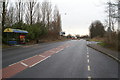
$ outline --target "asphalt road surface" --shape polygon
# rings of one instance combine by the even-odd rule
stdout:
[[[20,61],[33,56],[44,53],[44,52],[57,47],[63,45],[67,44],[68,46],[61,49],[63,50],[56,52],[58,53],[53,54],[45,59],[44,61],[40,62],[34,66],[26,68],[25,70],[19,72],[10,78],[90,78],[88,79],[95,78],[118,78],[118,67],[119,63],[113,59],[95,50],[88,47],[87,46],[87,41],[85,40],[68,40],[70,41],[65,41],[61,42],[40,44],[28,47],[17,48],[15,49],[3,50],[2,60],[3,64],[3,68],[7,67],[12,64]]]

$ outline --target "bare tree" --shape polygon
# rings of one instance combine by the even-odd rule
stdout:
[[[8,3],[8,1],[4,0],[2,6],[3,7],[2,14],[2,27],[3,31],[5,27],[6,22],[5,24],[6,20],[6,15]]]
[[[16,21],[18,22],[22,22],[23,20],[24,7],[24,2],[23,4],[22,0],[17,0],[19,1],[15,2],[16,12]]]
[[[41,6],[39,2],[38,1],[36,8],[37,12],[36,10],[36,22],[40,23],[41,21],[42,16],[41,13]]]
[[[55,27],[54,25],[55,28],[55,31],[60,32],[61,30],[61,16],[57,7],[56,5],[54,11],[54,12],[53,16],[54,14],[53,18],[54,17],[53,19],[55,23]]]
[[[34,0],[33,1],[27,2],[27,9],[28,11],[26,16],[28,20],[29,19],[28,21],[31,21],[29,22],[31,26],[33,24],[33,20],[35,13],[35,8],[34,10],[36,3]],[[30,20],[29,18],[30,16]]]
[[[115,31],[115,24],[117,20],[115,17],[115,15],[117,12],[117,8],[115,4],[111,2],[108,2],[107,5],[108,5],[105,12],[108,14],[108,19],[105,20],[105,23],[107,27],[108,27],[113,31]]]
[[[15,21],[14,14],[15,16],[14,11],[14,7],[12,6],[10,6],[7,12],[6,16],[6,20],[9,26],[11,26],[14,22]],[[12,4],[11,3],[11,5],[12,5]]]
[[[47,15],[46,10],[47,1],[43,1],[45,2],[42,2],[41,8],[42,14],[42,21],[45,25],[46,23],[46,19],[45,21],[46,17],[46,13]]]
[[[51,16],[52,8],[50,7],[52,7],[51,3],[47,2],[46,6],[46,10],[47,22],[47,26],[49,30],[50,28],[50,20],[52,20],[52,16],[51,18],[52,14]]]

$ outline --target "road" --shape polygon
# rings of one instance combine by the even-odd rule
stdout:
[[[90,78],[88,79],[95,78],[118,78],[118,67],[119,63],[113,59],[95,50],[88,47],[87,46],[87,42],[88,41],[80,39],[82,40],[73,40],[65,41],[61,42],[40,44],[28,47],[18,48],[17,49],[3,50],[3,56],[2,54],[3,60],[3,68],[5,68],[12,64],[20,61],[36,55],[40,54],[42,55],[45,51],[52,50],[60,46],[59,48],[63,48],[62,49],[51,55],[38,63],[34,65],[29,67],[27,63],[22,65],[27,66],[24,70],[18,72],[12,76],[10,77],[13,78]],[[65,46],[62,46],[63,44]],[[44,55],[43,57],[45,57]]]

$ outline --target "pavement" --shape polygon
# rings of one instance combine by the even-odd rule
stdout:
[[[110,57],[101,53],[101,52],[95,50],[87,46],[87,42],[88,41],[80,39],[82,40],[72,40],[60,42],[46,44],[40,45],[40,44],[28,47],[18,48],[17,49],[3,50],[2,56],[3,74],[3,78],[11,78],[9,79],[16,78],[81,78],[79,79],[83,78],[91,80],[91,79],[95,79],[102,78],[103,80],[107,80],[104,78],[111,78],[119,80],[120,77],[119,72],[119,65],[120,65],[117,61]]]
[[[107,48],[101,46],[97,44],[89,44],[89,42],[87,46],[92,48],[100,52],[105,54],[119,62],[120,62],[120,55],[119,54],[120,52],[111,50]]]

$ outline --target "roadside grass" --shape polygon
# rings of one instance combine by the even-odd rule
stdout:
[[[115,47],[112,45],[105,43],[105,38],[96,37],[89,40],[90,41],[94,41],[99,42],[101,43],[96,43],[99,45],[105,48],[107,48],[111,50],[117,51],[116,47]]]
[[[103,47],[114,51],[118,51],[119,50],[114,47],[114,46],[104,43],[106,42],[99,42],[101,43],[96,43],[99,45]]]
[[[88,41],[91,41],[102,42],[104,42],[104,38],[96,37],[97,38],[93,38]]]
[[[106,46],[106,43],[102,42],[98,43],[97,44],[104,47]]]

